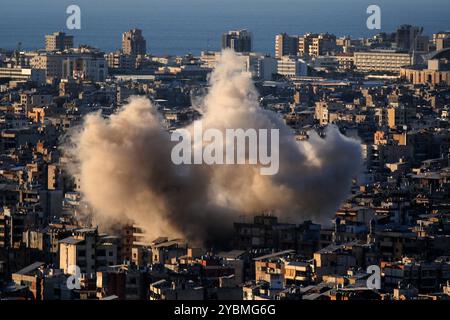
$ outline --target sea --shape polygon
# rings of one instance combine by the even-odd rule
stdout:
[[[257,52],[274,54],[274,38],[277,33],[302,34],[309,32],[330,32],[338,36],[369,37],[381,32],[392,32],[401,24],[423,25],[425,34],[431,35],[436,32],[450,29],[450,0],[0,0],[0,48],[30,50],[44,48],[44,35],[57,31],[62,31],[74,35],[76,45],[86,44],[97,47],[107,52],[114,51],[121,47],[121,33],[133,28],[141,28],[147,41],[148,52],[157,55],[180,55],[190,53],[197,54],[205,50],[219,50],[221,42],[221,34],[229,30],[248,29],[253,33],[253,49]],[[367,9],[369,5],[379,5],[381,14],[381,30],[369,30],[366,23],[368,16]],[[81,30],[68,30],[66,22],[69,15],[65,12],[70,5],[76,5],[80,8]]]

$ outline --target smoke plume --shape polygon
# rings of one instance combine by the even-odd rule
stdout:
[[[325,131],[327,137],[321,138],[314,132],[310,132],[308,141],[297,142],[293,133],[275,113],[261,109],[258,103],[258,96],[249,73],[243,71],[242,60],[231,51],[224,51],[220,62],[211,75],[209,91],[201,101],[202,123],[204,130],[212,128],[224,131],[228,128],[280,129],[279,159],[280,165],[278,174],[271,176],[260,175],[259,165],[175,165],[171,160],[171,152],[174,145],[170,138],[170,134],[161,124],[162,120],[149,100],[142,98],[133,98],[129,104],[107,119],[96,113],[87,115],[81,128],[71,138],[75,166],[74,171],[79,174],[83,199],[91,206],[95,214],[96,222],[105,227],[132,220],[144,228],[150,240],[162,235],[185,238],[200,244],[219,243],[230,239],[233,221],[239,221],[241,216],[257,214],[269,210],[283,219],[289,217],[289,221],[298,223],[306,219],[322,222],[332,217],[335,211],[348,194],[352,179],[357,173],[361,160],[359,143],[340,134],[337,128],[330,126]],[[186,129],[192,131],[193,124]]]

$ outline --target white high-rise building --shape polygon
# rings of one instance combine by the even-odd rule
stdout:
[[[288,77],[306,76],[307,74],[307,66],[306,62],[301,59],[295,57],[291,57],[285,56],[278,60],[278,64],[277,69],[278,74]]]

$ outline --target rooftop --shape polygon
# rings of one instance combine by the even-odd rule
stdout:
[[[265,260],[267,259],[280,258],[289,254],[295,253],[295,250],[285,250],[283,251],[282,251],[274,253],[261,256],[253,259],[256,261]]]
[[[43,262],[36,262],[16,272],[16,274],[23,275],[29,275],[31,274],[46,263]]]
[[[78,239],[74,237],[67,237],[67,238],[60,240],[59,243],[69,244],[73,245],[78,244],[84,241],[83,239]]]

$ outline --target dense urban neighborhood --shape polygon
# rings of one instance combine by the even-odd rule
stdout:
[[[328,33],[309,33],[302,35],[278,34],[274,40],[274,53],[253,52],[253,33],[249,30],[235,30],[223,33],[221,50],[175,56],[156,56],[151,54],[152,43],[147,43],[144,32],[136,28],[122,34],[121,50],[104,53],[95,43],[75,45],[77,38],[62,31],[42,36],[42,49],[26,52],[19,43],[14,50],[0,49],[0,300],[349,300],[450,300],[450,31],[433,30],[434,34],[426,35],[420,26],[402,25],[392,32],[359,39]],[[328,126],[336,126],[342,134],[361,143],[362,165],[354,174],[346,199],[324,220],[317,221],[313,215],[303,219],[281,215],[273,208],[229,220],[226,227],[233,231],[227,243],[202,243],[165,234],[150,240],[140,222],[127,219],[107,228],[93,218],[94,210],[84,198],[82,177],[71,169],[73,158],[67,153],[68,135],[83,123],[86,115],[96,113],[107,119],[119,113],[135,95],[147,98],[157,109],[164,127],[169,132],[182,128],[203,116],[194,104],[195,98],[207,92],[211,82],[210,75],[228,49],[235,51],[244,71],[250,74],[257,91],[259,107],[274,113],[290,128],[299,144],[309,140],[313,131],[324,138]],[[324,203],[329,195],[325,190],[320,198]],[[212,231],[198,229],[206,235]]]

